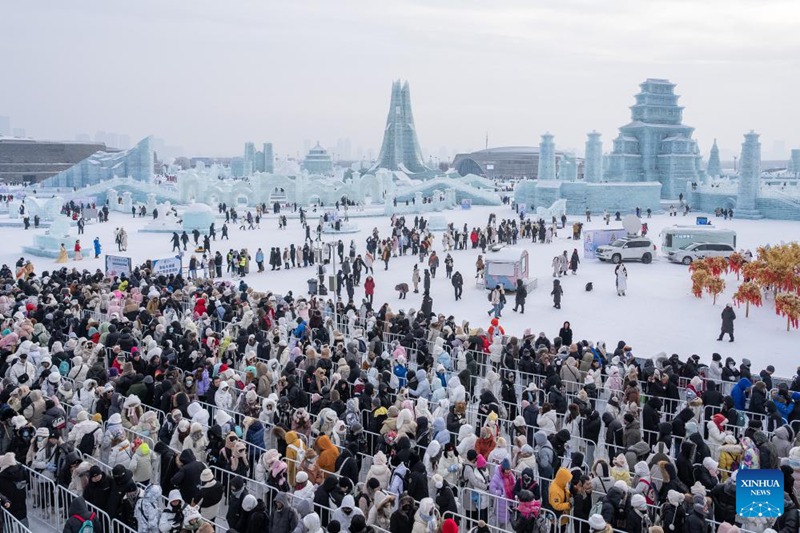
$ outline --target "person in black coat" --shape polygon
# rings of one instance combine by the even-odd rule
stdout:
[[[335,498],[334,494],[338,489],[336,476],[331,475],[325,478],[323,482],[316,490],[314,496],[314,510],[320,517],[321,523],[323,527],[327,527],[330,518],[328,508],[332,507],[331,501]]]
[[[111,519],[120,518],[120,510],[123,498],[125,495],[125,490],[132,481],[132,472],[128,469],[121,465],[116,465],[112,470],[112,474],[110,482],[110,487],[108,500],[106,508]]]
[[[679,480],[686,486],[691,486],[694,484],[693,475],[693,468],[695,457],[695,445],[691,440],[687,439],[682,442],[680,451],[676,460],[676,467]]]
[[[707,533],[707,508],[705,498],[704,496],[694,495],[692,501],[693,501],[692,510],[687,517],[685,531],[688,533]]]
[[[582,520],[576,524],[575,533],[589,533],[588,520],[590,516],[592,504],[592,485],[590,477],[583,474],[576,484],[575,482],[571,491],[573,498],[572,512],[573,516]]]
[[[559,336],[562,341],[562,345],[568,347],[572,344],[573,340],[573,332],[570,322],[565,321],[559,331]]]
[[[83,525],[85,521],[91,521],[95,531],[101,532],[99,518],[95,512],[90,511],[84,498],[82,497],[76,497],[70,504],[68,512],[68,518],[63,529],[63,533],[78,533]]]
[[[458,514],[458,508],[452,487],[438,474],[433,476],[434,484],[436,491],[436,496],[435,501],[436,505],[439,510],[440,515],[444,516],[446,512],[451,512],[454,517]],[[458,522],[458,518],[454,519]]]
[[[422,461],[418,460],[411,467],[407,492],[415,501],[419,501],[429,496],[428,485],[428,474]]]
[[[605,442],[608,448],[609,457],[616,457],[620,452],[623,447],[623,442],[624,431],[622,426],[618,419],[609,412],[605,412],[602,416],[602,420],[606,427],[606,431]]]
[[[513,309],[514,313],[518,311],[522,314],[524,314],[526,299],[528,295],[527,290],[522,279],[517,279],[517,284],[515,294],[515,306]]]
[[[26,526],[28,525],[27,514],[26,493],[27,483],[24,469],[20,466],[12,452],[8,452],[0,457],[0,494],[9,500],[9,505],[7,508],[11,515],[21,522]]]
[[[187,449],[182,451],[178,458],[177,463],[180,469],[170,480],[171,486],[180,490],[182,496],[185,502],[199,501],[199,489],[202,472],[205,468],[204,464],[196,460],[193,452]]]
[[[730,338],[730,342],[734,342],[734,321],[736,318],[735,312],[730,304],[727,304],[721,314],[722,322],[721,331],[717,340],[722,341],[725,334],[728,334]]]
[[[748,411],[753,414],[759,415],[757,419],[762,420],[766,415],[766,403],[768,399],[769,388],[767,386],[763,381],[757,381],[751,390],[751,396]]]
[[[414,523],[414,499],[407,494],[405,494],[400,497],[399,507],[391,516],[389,529],[390,533],[408,533],[412,530]]]
[[[336,459],[335,464],[336,471],[340,476],[348,479],[352,482],[352,486],[357,486],[359,470],[357,461],[350,449],[344,448]]]
[[[771,528],[775,530],[779,533],[791,533],[800,530],[800,511],[788,492],[784,492],[784,513],[776,519]]]
[[[246,488],[242,477],[236,476],[231,478],[230,485],[230,491],[228,497],[228,506],[225,517],[226,517],[226,522],[230,525],[237,525],[241,519],[244,512],[242,506],[244,498],[249,494]]]
[[[262,499],[257,499],[255,506],[247,512],[242,513],[242,519],[237,530],[241,533],[262,533],[268,530],[268,514],[265,503]]]
[[[703,460],[708,457],[711,457],[711,453],[709,448],[705,441],[700,433],[694,433],[688,438],[695,446],[694,463],[702,463]]]
[[[615,487],[610,487],[603,502],[601,514],[606,523],[617,529],[626,530],[627,526],[627,518],[630,507],[629,497],[628,492]]]
[[[93,465],[89,471],[88,478],[88,482],[83,492],[84,499],[89,503],[100,509],[108,510],[108,505],[111,489],[111,482],[107,475],[97,465]]]
[[[714,519],[719,522],[726,522],[733,524],[736,518],[736,484],[730,479],[724,483],[717,484],[710,492],[709,495],[714,503]]]
[[[652,448],[657,441],[657,434],[661,416],[660,411],[663,405],[661,398],[655,396],[651,396],[646,403],[642,411],[642,427],[645,431],[645,439],[649,446]]]
[[[452,276],[451,283],[454,288],[454,292],[455,300],[457,301],[461,299],[463,291],[463,278],[460,272],[456,271]]]

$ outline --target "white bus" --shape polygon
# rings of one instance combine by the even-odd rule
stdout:
[[[736,232],[732,230],[715,228],[712,226],[684,226],[676,225],[662,230],[660,234],[661,240],[661,250],[664,255],[668,255],[670,251],[682,248],[694,243],[718,243],[729,244],[736,248]]]

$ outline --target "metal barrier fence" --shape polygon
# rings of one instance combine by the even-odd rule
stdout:
[[[31,529],[11,514],[8,510],[1,506],[2,512],[2,533],[31,533]]]

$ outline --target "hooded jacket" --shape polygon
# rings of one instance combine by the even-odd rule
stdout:
[[[160,485],[150,484],[146,488],[142,497],[137,501],[134,511],[138,526],[137,533],[160,533],[159,524],[163,503],[161,498],[162,492]]]
[[[183,450],[179,457],[181,466],[178,472],[171,478],[171,484],[179,489],[184,502],[199,501],[199,490],[201,473],[206,468],[202,463],[196,460],[194,454],[189,450]]]
[[[738,411],[744,411],[746,408],[746,402],[747,398],[746,394],[748,389],[753,385],[749,378],[743,377],[736,384],[731,391],[731,396],[734,401],[734,408]]]
[[[269,518],[269,527],[268,531],[271,533],[291,533],[295,528],[299,521],[297,513],[289,500],[288,494],[280,491],[275,497],[275,504],[282,504],[280,509],[276,507],[272,512]],[[344,525],[342,527],[344,531]]]
[[[330,474],[336,472],[335,464],[340,452],[333,444],[327,435],[321,435],[316,442],[316,446],[319,450],[319,454],[317,460],[317,466],[323,471],[323,475],[326,477]]]
[[[86,520],[91,520],[96,531],[100,528],[99,519],[96,514],[90,511],[83,497],[74,498],[70,504],[68,512],[68,518],[63,529],[64,533],[78,533]],[[140,527],[138,531],[145,533],[150,533],[154,530],[144,529]]]

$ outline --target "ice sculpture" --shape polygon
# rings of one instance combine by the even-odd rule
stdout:
[[[602,179],[603,152],[602,141],[600,140],[601,134],[593,130],[588,136],[585,146],[585,166],[584,179],[588,182],[600,182]]]
[[[709,177],[714,178],[720,177],[722,173],[721,168],[719,155],[719,151],[716,140],[715,138],[711,149],[707,166],[706,173]]]
[[[154,174],[154,159],[151,136],[140,141],[135,147],[128,150],[119,152],[98,152],[56,175],[41,182],[41,187],[59,187],[78,188],[100,183],[116,176],[125,176],[141,182],[150,182]]]
[[[640,85],[641,90],[635,97],[637,102],[631,108],[633,121],[620,128],[619,136],[614,140],[614,148],[608,159],[609,165],[604,178],[609,181],[636,182],[660,182],[662,186],[661,198],[673,199],[686,190],[686,184],[697,182],[699,178],[701,157],[695,140],[691,138],[694,128],[682,124],[682,108],[677,103],[679,96],[674,94],[674,84],[665,79],[648,79]]]
[[[368,172],[373,172],[381,168],[401,171],[413,176],[428,177],[436,173],[424,165],[420,147],[416,132],[410,100],[410,91],[408,82],[401,84],[400,80],[393,82],[390,104],[384,132],[384,136],[378,160]]]
[[[745,141],[742,145],[741,156],[740,160],[741,164],[736,205],[736,218],[762,218],[761,212],[756,209],[756,204],[759,188],[761,165],[761,147],[758,134],[752,131],[745,135]]]
[[[190,233],[196,229],[203,234],[207,234],[211,225],[215,219],[215,212],[208,205],[200,203],[193,203],[188,206],[184,212],[182,218],[182,229]]]
[[[554,180],[556,177],[556,163],[555,144],[553,140],[553,135],[548,132],[541,136],[539,148],[538,173],[538,180]]]
[[[42,257],[56,258],[59,256],[61,244],[64,244],[68,251],[73,249],[75,237],[71,235],[71,222],[69,218],[63,215],[58,215],[53,221],[49,228],[42,234],[35,235],[33,241],[33,246],[23,246],[23,253],[27,253],[35,256]]]

